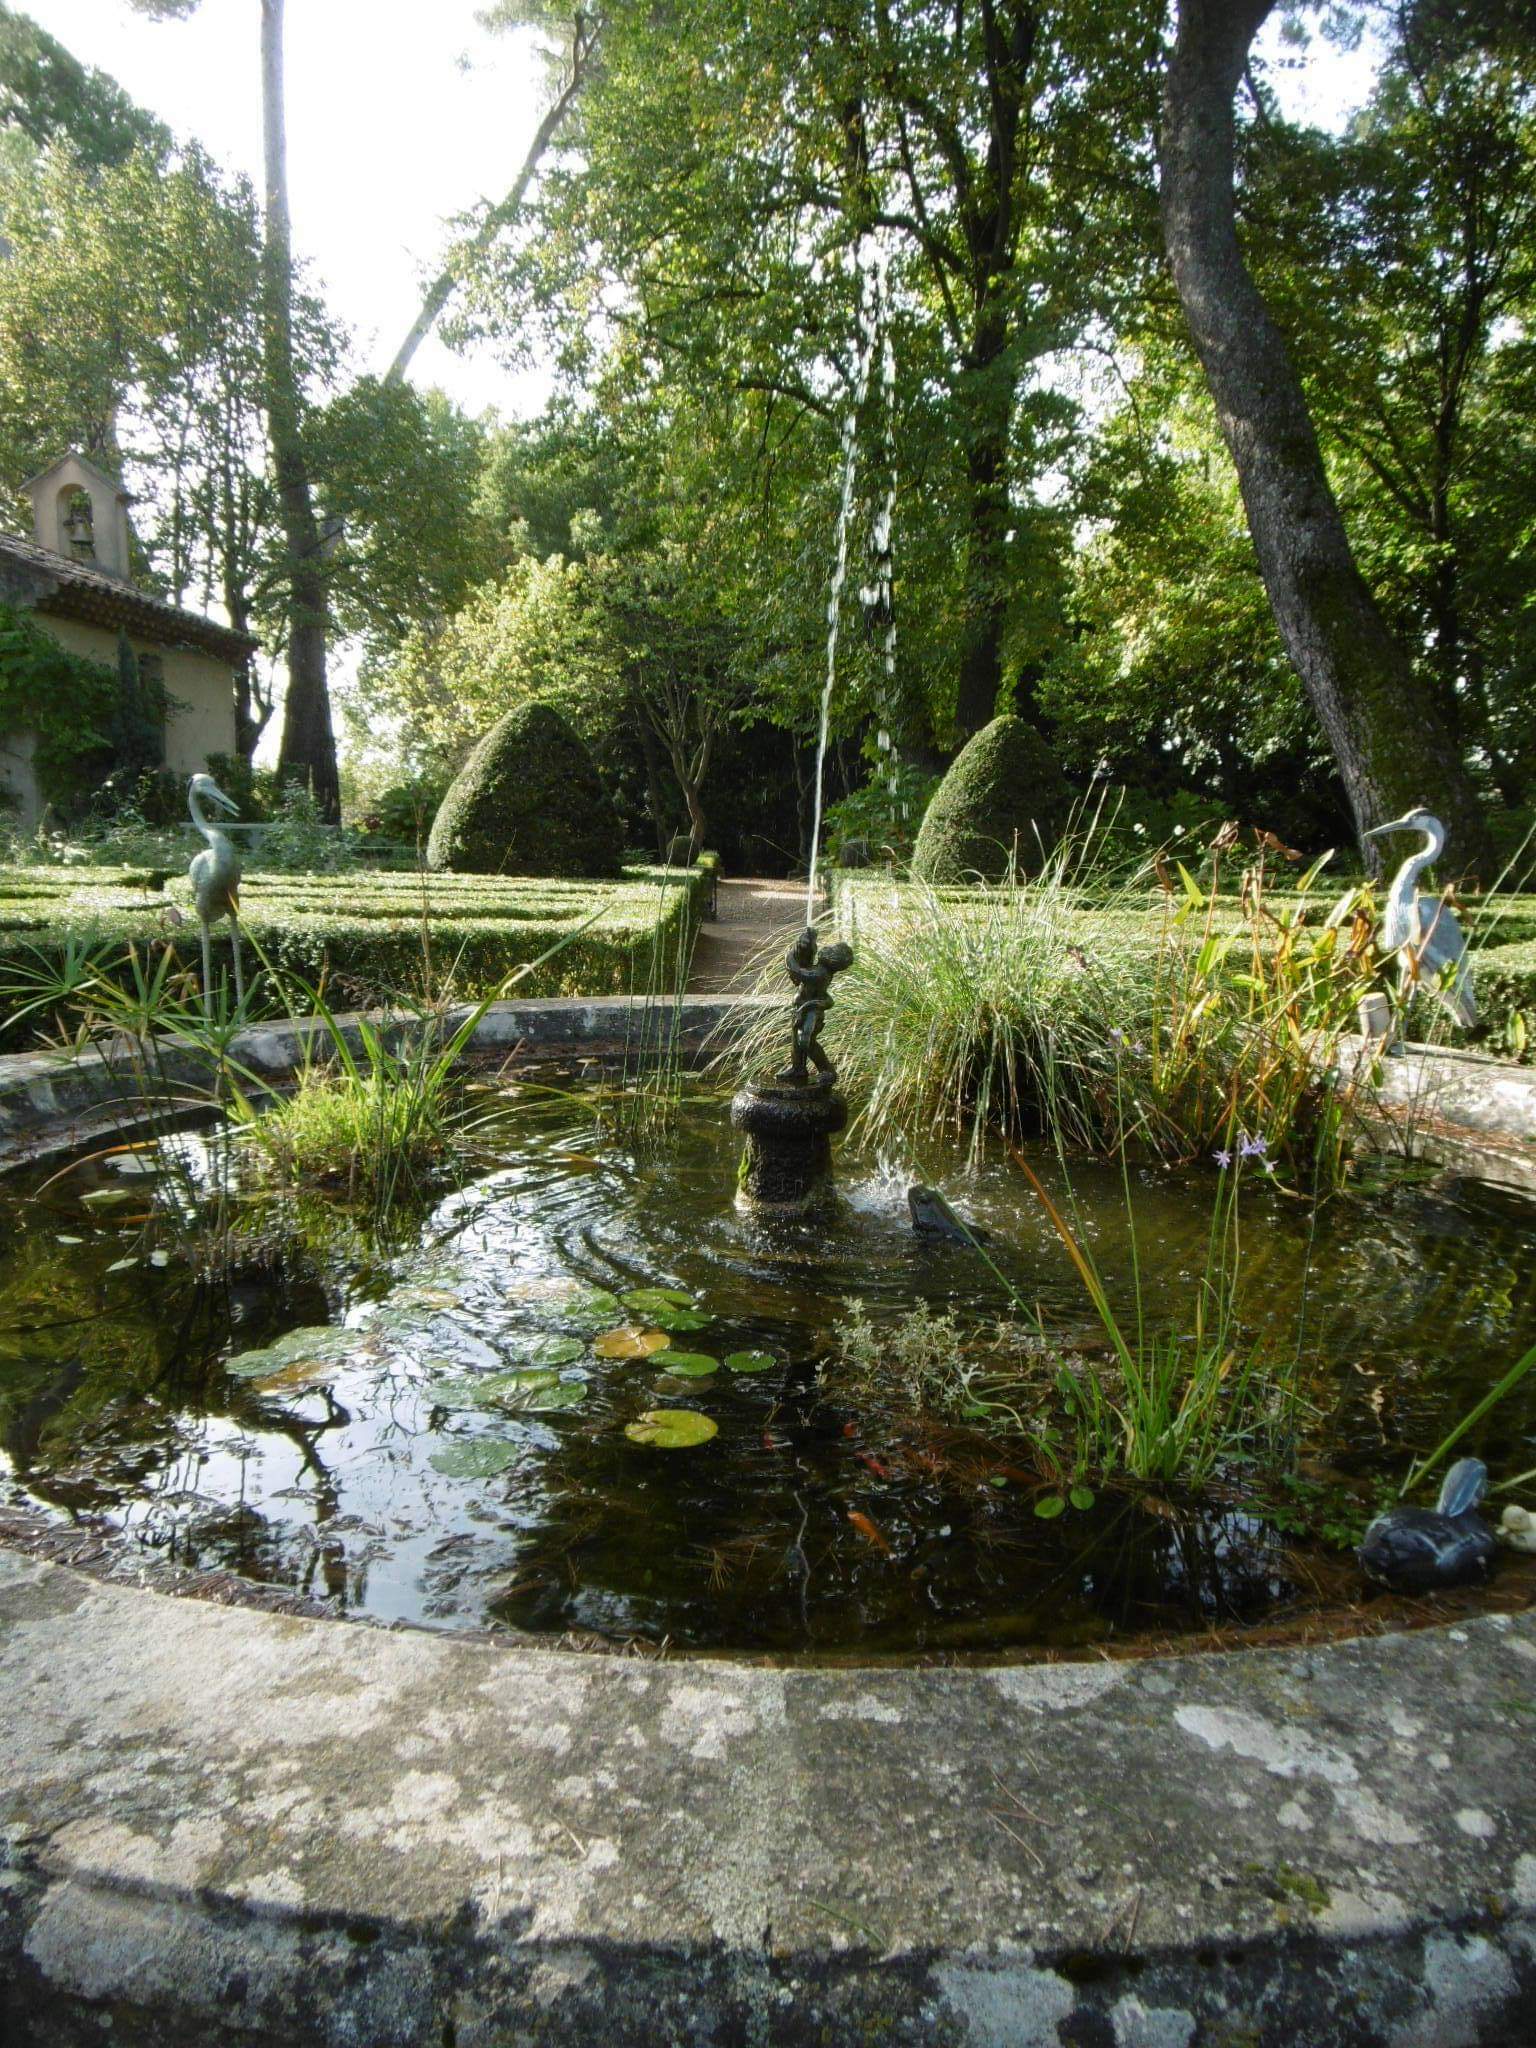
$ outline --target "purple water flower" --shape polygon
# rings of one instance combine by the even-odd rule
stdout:
[[[1267,1139],[1260,1133],[1252,1137],[1242,1136],[1239,1143],[1238,1154],[1240,1159],[1256,1158],[1263,1159],[1267,1157]]]
[[[1224,1170],[1230,1167],[1234,1156],[1230,1150],[1222,1149],[1214,1152],[1212,1156],[1219,1167]]]
[[[1123,1045],[1125,1041],[1125,1033],[1120,1027],[1110,1027],[1109,1036],[1112,1042],[1118,1047]]]

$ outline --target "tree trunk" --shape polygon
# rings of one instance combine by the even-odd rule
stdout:
[[[994,718],[1002,679],[1004,634],[1008,604],[1005,569],[1009,500],[1008,434],[1014,393],[1002,367],[1008,341],[1001,315],[978,336],[968,368],[978,383],[967,432],[966,468],[968,498],[964,606],[964,637],[960,657],[955,720],[963,736],[973,735]]]
[[[283,68],[283,0],[262,0],[261,39],[266,198],[263,255],[263,348],[268,428],[285,549],[288,590],[288,679],[278,773],[306,781],[325,816],[339,817],[339,785],[326,670],[327,590],[320,535],[307,470],[302,431],[302,405],[293,347],[291,235],[287,185]]]
[[[1164,86],[1161,199],[1165,242],[1176,285],[1235,466],[1258,561],[1279,629],[1338,763],[1358,833],[1423,803],[1445,820],[1456,869],[1474,873],[1490,864],[1489,840],[1476,793],[1433,698],[1390,633],[1354,561],[1298,377],[1282,337],[1244,262],[1235,232],[1233,98],[1253,39],[1275,0],[1179,0],[1177,37]],[[1361,842],[1374,867],[1375,843]]]

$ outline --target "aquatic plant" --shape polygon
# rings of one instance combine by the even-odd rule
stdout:
[[[1199,1489],[1241,1463],[1262,1462],[1273,1468],[1288,1462],[1294,1450],[1300,1406],[1298,1352],[1283,1353],[1245,1337],[1236,1311],[1241,1259],[1239,1189],[1245,1160],[1266,1161],[1262,1137],[1238,1134],[1220,1149],[1226,1161],[1212,1210],[1204,1270],[1196,1279],[1186,1327],[1152,1327],[1147,1318],[1128,1175],[1124,1185],[1133,1281],[1128,1313],[1116,1306],[1092,1255],[1086,1231],[1074,1228],[1023,1155],[1012,1153],[1066,1249],[1110,1346],[1114,1373],[1106,1373],[1092,1359],[1063,1360],[1057,1382],[1069,1408],[1077,1469]]]
[[[1264,1137],[1278,1172],[1294,1184],[1328,1187],[1344,1174],[1354,1095],[1341,1074],[1341,1045],[1375,972],[1370,901],[1358,890],[1329,918],[1307,902],[1321,861],[1280,895],[1270,889],[1264,850],[1243,869],[1237,904],[1222,889],[1222,852],[1214,852],[1204,881],[1160,855],[1130,865],[1116,855],[1103,808],[1079,818],[1034,880],[951,890],[863,881],[841,883],[835,923],[855,949],[854,965],[841,980],[827,1038],[861,1138],[889,1145],[946,1125],[965,1134],[974,1161],[991,1135],[1042,1132],[1056,1148],[1113,1157],[1126,1146],[1167,1161],[1190,1161],[1214,1150],[1232,1125]],[[771,1011],[750,1023],[745,1045],[751,1064],[766,1070],[778,1055],[782,1015]],[[762,990],[775,992],[777,961],[765,964]]]

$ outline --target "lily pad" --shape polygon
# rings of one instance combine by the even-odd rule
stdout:
[[[540,1335],[517,1347],[531,1364],[541,1367],[558,1367],[572,1364],[584,1355],[586,1346],[580,1339],[550,1335]]]
[[[581,1380],[565,1380],[552,1368],[540,1367],[493,1373],[443,1382],[431,1388],[431,1397],[438,1405],[462,1409],[493,1408],[514,1413],[544,1413],[575,1407],[585,1399],[586,1387]]]
[[[639,1329],[632,1326],[624,1326],[599,1337],[592,1346],[593,1353],[600,1358],[615,1359],[645,1357],[670,1346],[670,1337],[660,1329]]]
[[[1066,1500],[1058,1494],[1049,1494],[1041,1497],[1035,1501],[1033,1511],[1037,1518],[1049,1520],[1057,1518],[1064,1513],[1067,1505]]]
[[[728,1354],[724,1358],[723,1362],[727,1369],[733,1372],[745,1374],[759,1374],[773,1369],[780,1362],[773,1353],[760,1350],[744,1350]]]
[[[712,1419],[696,1411],[681,1408],[648,1411],[625,1426],[625,1436],[633,1442],[666,1449],[689,1448],[705,1443],[718,1433],[718,1425]]]
[[[1087,1511],[1095,1505],[1095,1495],[1091,1489],[1083,1485],[1076,1485],[1070,1489],[1068,1497],[1071,1506],[1074,1510]]]
[[[323,1384],[334,1378],[339,1368],[339,1361],[332,1359],[317,1358],[296,1361],[267,1376],[253,1382],[257,1392],[297,1391]]]
[[[516,1463],[520,1455],[520,1445],[500,1439],[480,1438],[447,1445],[432,1455],[429,1461],[434,1470],[451,1477],[480,1478],[495,1476]]]
[[[695,1306],[694,1297],[686,1290],[657,1287],[649,1287],[624,1292],[620,1298],[627,1308],[646,1315],[651,1315],[660,1310],[673,1309],[690,1309]]]
[[[225,1370],[235,1377],[254,1380],[269,1378],[297,1363],[335,1362],[351,1347],[352,1334],[329,1325],[301,1327],[286,1333],[268,1346],[236,1354],[225,1363]]]
[[[530,1413],[550,1413],[577,1407],[586,1399],[587,1385],[583,1380],[559,1379],[554,1386],[546,1389],[538,1396],[522,1404],[523,1411]]]
[[[460,1306],[460,1297],[455,1291],[442,1287],[412,1285],[396,1291],[395,1300],[397,1305],[438,1310]]]
[[[92,1207],[117,1207],[138,1205],[143,1198],[140,1192],[128,1188],[105,1186],[88,1190],[80,1196],[82,1204]]]
[[[562,1306],[562,1314],[572,1321],[600,1325],[622,1315],[624,1305],[616,1294],[606,1289],[594,1287],[580,1291]]]
[[[657,1327],[670,1332],[683,1332],[703,1328],[715,1319],[712,1313],[692,1308],[670,1308],[664,1307],[651,1311],[652,1319]]]
[[[689,1378],[705,1378],[719,1370],[720,1361],[710,1355],[675,1352],[669,1350],[659,1361],[667,1373]]]

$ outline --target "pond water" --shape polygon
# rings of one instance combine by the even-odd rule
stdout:
[[[1466,1183],[1420,1176],[1334,1201],[1313,1224],[1303,1205],[1255,1182],[1244,1196],[1242,1312],[1248,1331],[1294,1353],[1306,1275],[1304,1347],[1311,1415],[1299,1482],[1261,1500],[1239,1471],[1201,1501],[1123,1485],[1046,1520],[1037,1510],[1054,1483],[1023,1437],[925,1412],[840,1362],[832,1331],[856,1298],[879,1335],[922,1302],[980,1333],[1010,1311],[1007,1291],[971,1249],[914,1237],[904,1195],[911,1178],[937,1183],[995,1236],[992,1257],[1058,1342],[1091,1346],[1098,1337],[1071,1262],[1041,1208],[1005,1160],[966,1180],[951,1154],[891,1162],[843,1148],[840,1214],[817,1226],[763,1225],[733,1207],[737,1153],[721,1097],[694,1096],[658,1157],[637,1159],[607,1139],[590,1101],[526,1075],[487,1095],[498,1113],[495,1165],[428,1211],[406,1249],[381,1247],[342,1202],[239,1198],[191,1259],[172,1218],[219,1176],[223,1141],[195,1135],[128,1152],[9,1182],[0,1209],[0,1465],[21,1497],[63,1514],[103,1516],[158,1554],[320,1596],[377,1618],[720,1650],[872,1656],[1087,1646],[1220,1624],[1252,1625],[1361,1588],[1346,1546],[1414,1450],[1431,1446],[1536,1335],[1536,1206]],[[1150,1317],[1186,1317],[1204,1260],[1215,1173],[1133,1175],[1131,1193]],[[1129,1294],[1126,1200],[1117,1170],[1074,1166],[1070,1194],[1113,1294]],[[1510,1474],[1536,1463],[1536,1375],[1466,1443]],[[682,1413],[714,1425],[706,1441],[670,1447],[643,1418]],[[1041,1176],[1064,1199],[1061,1167],[1039,1158]],[[669,1348],[637,1352],[625,1329]]]

